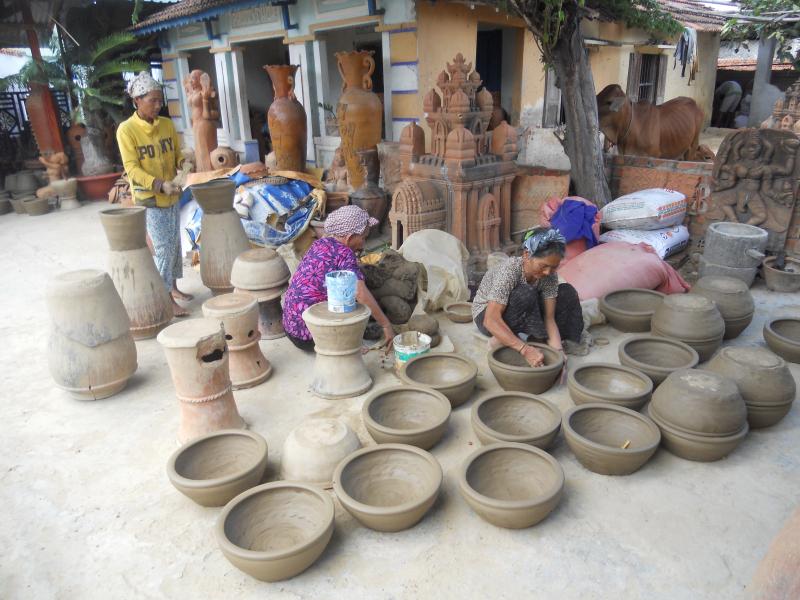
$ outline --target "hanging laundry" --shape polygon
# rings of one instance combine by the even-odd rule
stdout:
[[[677,44],[674,55],[674,60],[673,70],[677,67],[678,61],[682,65],[681,76],[685,78],[688,66],[689,73],[687,84],[691,84],[699,70],[699,65],[697,49],[697,31],[687,26],[684,30]]]

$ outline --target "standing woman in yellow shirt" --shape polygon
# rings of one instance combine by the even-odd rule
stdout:
[[[191,296],[178,290],[176,281],[183,276],[182,267],[179,207],[180,187],[172,182],[176,175],[181,155],[177,133],[171,119],[159,116],[164,100],[160,84],[147,72],[142,72],[129,82],[127,90],[132,99],[136,109],[133,115],[117,128],[117,140],[126,174],[130,184],[134,203],[146,207],[146,222],[148,235],[152,243],[156,266],[172,299],[175,316],[185,316],[189,312],[178,304],[175,300],[191,301]]]

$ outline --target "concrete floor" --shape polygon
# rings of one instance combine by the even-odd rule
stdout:
[[[797,482],[800,475],[800,410],[796,407],[780,425],[750,434],[728,459],[708,464],[688,462],[661,449],[642,470],[629,477],[604,477],[583,469],[560,438],[552,452],[565,469],[566,487],[562,504],[539,526],[519,531],[500,530],[476,517],[458,494],[455,471],[478,444],[469,424],[470,403],[454,411],[445,439],[432,450],[446,474],[440,499],[418,527],[391,535],[364,529],[337,505],[335,534],[326,552],[308,571],[291,580],[273,584],[257,582],[232,567],[217,548],[212,529],[220,511],[197,506],[172,488],[165,474],[165,462],[175,447],[179,412],[162,350],[154,339],[138,343],[139,369],[124,393],[96,403],[75,401],[53,386],[45,361],[48,325],[43,293],[50,276],[63,270],[105,267],[107,245],[96,213],[106,205],[97,202],[77,210],[35,218],[10,214],[0,217],[0,271],[3,275],[0,398],[4,425],[0,443],[0,598],[104,598],[581,598],[669,599],[734,598],[742,596],[761,558],[797,502]],[[309,415],[337,416],[350,423],[365,444],[371,443],[358,417],[363,397],[340,401],[319,400],[306,391],[312,360],[283,340],[261,343],[275,370],[272,379],[257,388],[236,392],[238,407],[252,429],[267,437],[270,448],[268,479],[274,478],[287,432]],[[752,325],[735,344],[763,344],[760,331],[767,315],[799,313],[798,297],[754,289],[758,310]],[[499,389],[487,367],[484,349],[473,340],[472,326],[441,322],[459,352],[474,358],[480,367],[479,394]],[[607,326],[592,331],[611,342],[570,363],[614,361],[621,335]],[[182,286],[197,296],[191,307],[195,316],[209,295],[195,271],[189,270]],[[382,367],[375,352],[366,361],[378,388],[398,381]],[[572,405],[564,385],[544,395],[565,410]]]

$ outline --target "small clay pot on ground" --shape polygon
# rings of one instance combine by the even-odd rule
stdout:
[[[515,391],[536,394],[543,393],[550,389],[556,382],[564,366],[564,358],[562,354],[554,350],[545,344],[528,343],[528,345],[537,348],[544,356],[544,365],[540,367],[531,367],[518,351],[509,347],[500,347],[490,352],[487,358],[490,369],[501,387],[507,391]]]
[[[443,394],[432,389],[419,386],[400,385],[382,389],[372,393],[362,406],[362,420],[371,437],[378,443],[398,443],[411,445],[427,450],[436,444],[442,437],[447,428],[451,410],[450,402]]]
[[[27,214],[23,198],[17,198],[13,197],[10,199],[10,203],[14,212],[21,215]]]
[[[289,433],[283,445],[280,476],[285,480],[296,481],[326,489],[332,487],[333,474],[337,465],[347,456],[361,447],[359,439],[348,425],[334,418],[311,418],[302,422]]]
[[[629,367],[606,363],[588,363],[576,367],[570,370],[567,379],[567,383],[571,398],[575,404],[599,403],[608,403],[632,409],[639,409],[649,400],[653,391],[653,383],[649,377],[640,371]]]
[[[785,259],[785,270],[778,270],[774,266],[777,257],[771,257],[764,259],[762,267],[762,272],[768,289],[779,292],[793,292],[800,291],[800,260],[787,256]]]
[[[443,308],[446,316],[454,323],[468,323],[472,321],[472,304],[468,302],[456,302],[447,304]]]
[[[34,197],[23,201],[25,210],[26,213],[32,216],[40,216],[46,214],[50,211],[49,200],[46,198],[40,198]]]
[[[672,371],[693,368],[699,363],[699,356],[695,350],[686,344],[677,340],[645,334],[630,336],[620,344],[618,350],[619,359],[621,364],[635,369],[650,377],[655,387],[661,384]]]
[[[649,332],[652,315],[665,296],[663,293],[652,290],[637,288],[630,288],[609,293],[600,299],[599,308],[613,327],[624,332]]]
[[[534,395],[520,392],[502,392],[487,396],[474,404],[471,410],[471,422],[473,430],[480,441],[484,445],[507,442],[528,444],[544,449],[549,448],[555,440],[561,427],[561,412],[553,403]]]
[[[698,353],[701,362],[707,361],[720,346],[725,332],[725,323],[719,311],[711,300],[699,294],[687,293],[689,294],[676,294],[667,296],[655,311],[651,324],[651,330],[654,335],[673,338],[683,342],[695,349]]]
[[[788,362],[800,363],[800,318],[790,317],[778,317],[770,320],[765,324],[763,331],[763,336],[770,349]]]
[[[699,279],[692,289],[692,293],[701,295],[714,302],[722,317],[725,324],[724,339],[733,339],[739,336],[751,322],[755,311],[754,301],[747,285],[740,280],[735,278],[720,276],[707,276]]]
[[[410,385],[419,385],[431,388],[445,394],[454,409],[469,399],[475,387],[478,369],[473,361],[455,353],[428,353],[413,358],[404,364],[398,374],[401,380]]]

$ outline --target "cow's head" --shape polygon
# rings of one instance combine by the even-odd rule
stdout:
[[[626,123],[624,113],[624,108],[629,102],[625,93],[620,86],[616,84],[612,84],[605,87],[597,96],[597,101],[599,124],[601,130],[611,141],[616,141],[618,135],[620,135]]]

